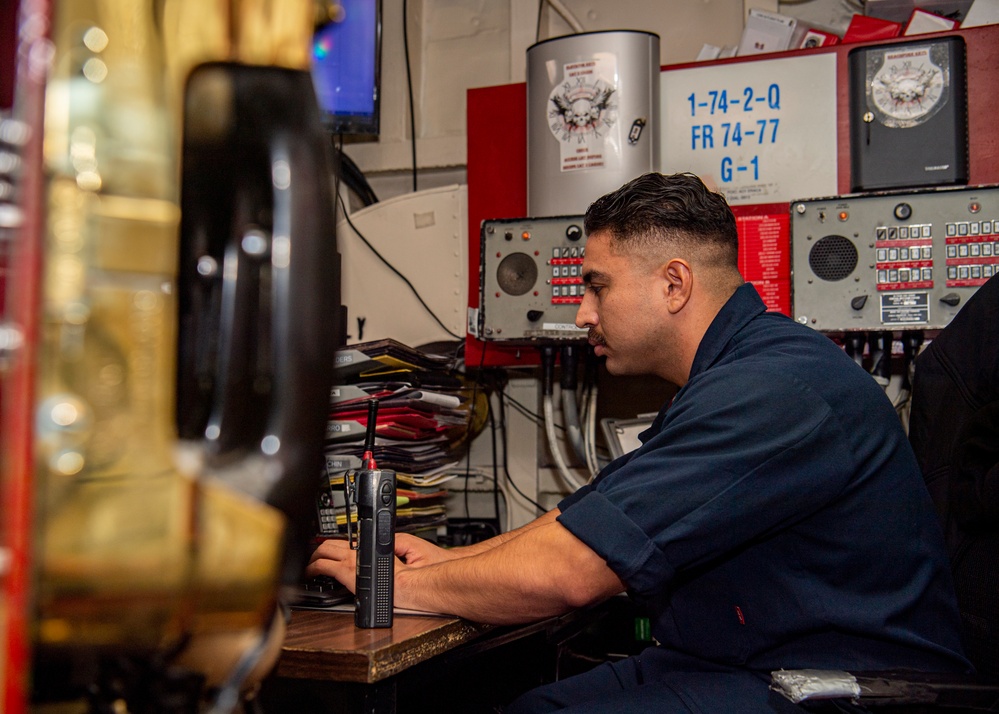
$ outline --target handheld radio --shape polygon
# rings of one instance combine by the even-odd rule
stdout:
[[[345,474],[344,487],[348,505],[355,504],[357,511],[357,530],[353,531],[349,512],[347,520],[348,537],[351,548],[357,550],[355,601],[355,626],[362,628],[392,627],[394,598],[394,546],[396,503],[396,475],[394,471],[378,469],[373,456],[378,400],[368,400],[368,416],[362,469]]]

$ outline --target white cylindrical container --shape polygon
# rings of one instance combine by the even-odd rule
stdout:
[[[644,173],[660,169],[659,129],[660,37],[652,32],[622,30],[593,32],[553,38],[533,45],[527,49],[527,116],[528,214],[535,217],[583,214],[591,201]]]

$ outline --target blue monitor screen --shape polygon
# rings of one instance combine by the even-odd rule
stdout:
[[[334,133],[378,135],[379,110],[380,0],[339,0],[332,21],[318,28],[314,35],[312,49],[312,74],[318,100],[326,126]]]

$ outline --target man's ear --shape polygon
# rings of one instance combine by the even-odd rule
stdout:
[[[664,279],[666,306],[670,313],[676,314],[686,305],[692,295],[693,279],[691,268],[688,262],[679,258],[673,258],[664,265],[661,269]]]

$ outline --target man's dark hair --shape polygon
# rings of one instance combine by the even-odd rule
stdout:
[[[738,237],[735,218],[724,197],[709,190],[697,176],[687,173],[669,175],[647,173],[594,201],[587,210],[583,221],[586,235],[607,231],[615,244],[627,249],[661,250],[663,240],[673,243],[678,249],[696,251],[702,248],[715,248],[708,252],[721,264],[737,265]]]

